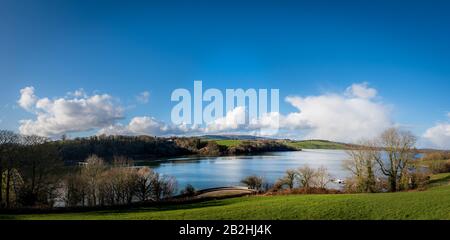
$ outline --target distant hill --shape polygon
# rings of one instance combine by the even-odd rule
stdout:
[[[355,145],[353,145],[344,143],[336,142],[325,140],[300,140],[278,139],[274,139],[277,141],[282,142],[287,145],[295,148],[299,150],[304,149],[339,149],[337,150],[348,149]],[[203,136],[200,138],[207,140],[212,140],[216,141],[220,145],[230,147],[234,146],[238,146],[240,144],[245,141],[268,140],[270,138],[265,138],[261,137],[246,135],[209,135],[207,136]],[[269,140],[274,140],[273,138]]]
[[[302,140],[298,141],[290,140],[286,140],[287,145],[295,147],[299,149],[339,149],[337,150],[349,149],[353,147],[354,145],[344,143],[336,142],[325,140]]]
[[[263,137],[248,135],[205,135],[200,137],[201,139],[206,140],[214,140],[220,145],[227,146],[227,147],[239,145],[242,141],[261,140],[272,140],[283,141],[288,145],[294,147],[298,149],[334,149],[339,150],[350,149],[358,145],[320,139],[302,140],[279,139]],[[421,153],[438,152],[445,152],[449,150],[443,150],[423,148],[417,150]]]
[[[200,136],[201,139],[210,140],[266,140],[271,138],[260,137],[258,136],[247,135],[203,135],[205,136]]]

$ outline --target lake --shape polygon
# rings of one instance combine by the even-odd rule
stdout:
[[[295,169],[307,165],[313,168],[324,166],[334,178],[345,179],[350,173],[343,168],[343,163],[348,157],[345,151],[339,150],[308,150],[306,149],[302,151],[288,152],[272,152],[259,155],[245,156],[198,157],[173,158],[159,161],[155,164],[155,161],[141,162],[138,165],[147,165],[154,169],[158,173],[175,177],[178,183],[178,188],[183,189],[187,184],[191,184],[197,189],[228,186],[234,186],[241,185],[240,180],[247,176],[253,175],[262,176],[268,183],[273,183],[278,179],[282,177],[287,169]],[[328,187],[338,187],[335,183]]]

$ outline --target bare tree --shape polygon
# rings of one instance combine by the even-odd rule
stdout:
[[[59,159],[58,153],[55,145],[50,143],[47,138],[33,135],[31,136],[22,136],[22,153],[19,160],[20,164],[19,169],[24,182],[20,188],[18,201],[23,205],[32,206],[38,202],[44,204],[53,202],[57,187],[58,180],[58,170],[62,167],[62,163]]]
[[[291,169],[290,169],[285,172],[285,176],[281,179],[280,178],[280,183],[283,185],[287,185],[290,190],[292,190],[294,188],[296,177],[297,179],[297,172],[295,170]]]
[[[155,201],[159,201],[162,197],[162,185],[160,179],[160,174],[158,173],[156,173],[152,176],[151,181],[151,191],[152,199]]]
[[[14,161],[17,157],[19,150],[20,140],[20,135],[13,133],[15,132],[2,130],[0,133],[0,179],[0,206],[3,205],[3,195],[2,197],[3,189],[3,185],[5,185],[5,206],[8,208],[11,204],[11,190],[13,178],[13,174],[14,168],[18,161]]]
[[[151,181],[154,176],[154,174],[153,170],[148,167],[143,167],[139,169],[137,173],[136,190],[137,197],[141,200],[139,201],[144,201],[148,200],[151,196],[152,188]]]
[[[81,174],[85,181],[87,185],[87,201],[90,206],[95,206],[97,203],[98,189],[100,178],[105,168],[104,162],[102,158],[97,157],[95,154],[85,160],[85,165],[82,169]]]
[[[169,198],[173,196],[177,189],[177,182],[175,178],[176,177],[164,175],[161,180],[163,188],[162,189],[162,194],[163,198]]]
[[[307,165],[305,165],[305,166],[298,169],[297,174],[297,178],[300,186],[306,189],[308,189],[314,186],[315,170],[311,168]]]
[[[416,155],[415,145],[416,141],[416,137],[410,132],[401,130],[394,128],[390,128],[383,133],[378,140],[376,146],[386,152],[387,157],[386,161],[381,154],[374,154],[374,159],[378,164],[383,175],[388,176],[389,187],[389,191],[395,192],[395,191],[399,190],[398,184],[404,175],[407,168]]]
[[[195,196],[196,192],[196,190],[194,186],[190,184],[187,184],[183,190],[181,192],[182,195],[189,197]]]
[[[3,170],[5,157],[6,149],[6,145],[8,142],[8,137],[7,139],[8,131],[2,130],[0,130],[0,208],[3,207]]]
[[[109,167],[105,167],[101,173],[98,178],[98,182],[96,191],[98,192],[98,199],[97,204],[102,205],[127,204],[131,202],[135,194],[136,189],[137,171],[136,169],[132,168],[132,161],[124,157],[114,157],[113,164]]]
[[[177,184],[175,178],[168,176],[162,176],[158,173],[154,173],[152,177],[151,182],[151,191],[153,200],[158,201],[168,197],[171,197],[176,190]]]
[[[379,150],[377,148],[373,147],[373,143],[366,141],[361,141],[358,146],[347,151],[349,159],[344,162],[344,167],[352,173],[352,179],[347,179],[346,184],[348,189],[352,189],[352,191],[361,192],[376,192],[376,187],[375,166],[376,162],[375,158],[380,154]],[[354,186],[349,187],[348,184],[353,184]]]
[[[261,190],[263,182],[263,178],[255,175],[250,176],[246,177],[240,181],[244,184],[249,188],[255,190]]]
[[[112,181],[113,187],[117,196],[118,203],[127,204],[131,203],[136,191],[136,184],[138,179],[137,170],[132,167],[133,163],[131,159],[121,156],[117,157],[114,157],[113,166],[111,170],[113,177],[109,180]]]
[[[323,189],[325,189],[330,181],[331,181],[331,177],[327,169],[323,165],[316,170],[316,171],[314,175],[314,181],[313,181],[316,187]]]
[[[71,207],[80,205],[84,207],[86,199],[87,191],[87,184],[85,180],[80,174],[76,173],[70,173],[65,177],[64,186],[65,187],[64,192],[65,195],[63,199],[66,205],[67,206]]]

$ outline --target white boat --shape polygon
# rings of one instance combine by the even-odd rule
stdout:
[[[346,182],[344,180],[336,178],[337,179],[332,179],[332,182],[339,184],[343,184]]]

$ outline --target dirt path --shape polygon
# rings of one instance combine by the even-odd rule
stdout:
[[[252,194],[256,191],[247,188],[245,187],[220,187],[218,188],[214,188],[199,190],[197,193],[196,198],[202,198],[221,197],[225,197],[240,196]]]

